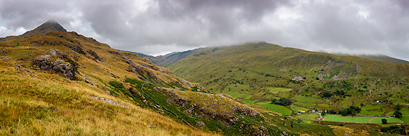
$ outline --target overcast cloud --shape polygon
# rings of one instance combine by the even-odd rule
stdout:
[[[292,47],[315,51],[323,51],[339,53],[368,54],[383,54],[394,57],[409,60],[409,0],[259,0],[255,1],[243,0],[113,0],[69,0],[65,1],[45,0],[0,0],[0,37],[11,35],[19,35],[38,26],[49,19],[54,19],[69,31],[75,31],[86,36],[95,38],[99,41],[107,43],[114,48],[155,55],[201,47],[238,44],[246,42],[263,41],[288,47]]]

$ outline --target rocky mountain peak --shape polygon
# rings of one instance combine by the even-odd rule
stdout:
[[[48,21],[44,23],[35,29],[31,31],[36,31],[42,33],[40,34],[46,33],[51,31],[55,31],[66,32],[68,31],[60,25],[57,21],[53,20],[48,20]]]

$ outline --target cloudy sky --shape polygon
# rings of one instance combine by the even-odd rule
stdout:
[[[74,31],[102,42],[107,43],[114,48],[144,53],[154,55],[203,47],[238,44],[247,42],[264,41],[288,47],[292,47],[315,51],[323,51],[337,53],[368,54],[383,54],[402,59],[409,60],[409,0],[253,0],[114,0],[8,0],[0,0],[0,37],[11,35],[19,35],[38,26],[44,22],[51,19],[56,20],[69,31]]]

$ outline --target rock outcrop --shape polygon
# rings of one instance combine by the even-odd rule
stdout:
[[[63,58],[67,57],[57,50],[51,49],[50,51],[51,55],[45,54],[47,55],[42,55],[38,57],[37,57],[33,60],[33,64],[39,68],[40,69],[48,71],[52,71],[57,73],[61,73],[63,75],[68,79],[73,80],[75,80],[75,73],[76,69],[75,64],[71,64],[70,62],[66,62]]]
[[[302,76],[295,76],[295,77],[291,79],[293,80],[304,80],[304,77]]]

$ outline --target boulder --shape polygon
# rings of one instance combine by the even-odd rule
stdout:
[[[66,62],[62,59],[53,57],[54,56],[48,55],[42,55],[38,57],[37,57],[33,60],[33,64],[43,70],[52,71],[57,73],[61,73],[63,75],[68,79],[73,80],[75,80],[75,66],[68,62]]]
[[[302,76],[295,76],[295,77],[291,79],[293,80],[304,80],[304,77]]]

